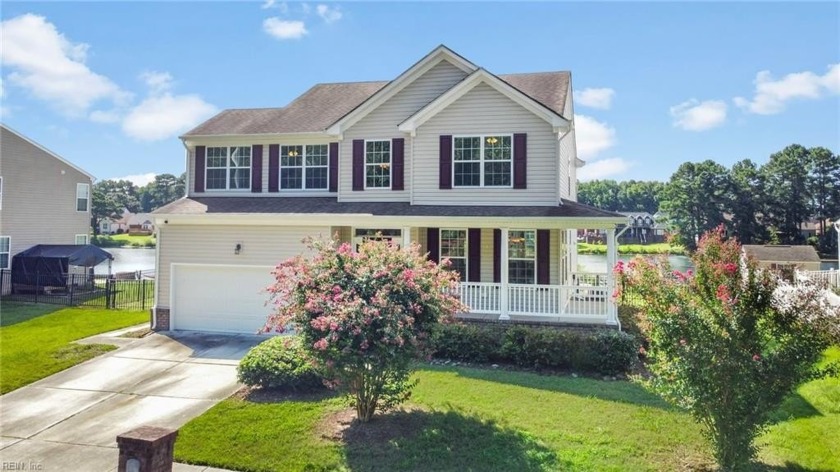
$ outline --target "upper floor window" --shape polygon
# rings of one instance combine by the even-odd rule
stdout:
[[[280,164],[280,189],[291,189],[324,190],[328,188],[328,145],[281,145]]]
[[[391,188],[391,140],[378,140],[376,141],[365,141],[365,188]]]
[[[536,279],[536,231],[532,230],[510,230],[508,238],[508,271],[509,283],[514,284],[534,284]]]
[[[453,187],[510,187],[512,183],[512,135],[482,135],[474,136],[453,137]]]
[[[461,281],[466,280],[467,272],[467,246],[468,242],[466,229],[440,229],[440,257],[449,259],[451,264],[451,270],[457,271],[460,275]]]
[[[0,236],[0,269],[10,269],[10,242],[11,238],[8,236]]]
[[[77,183],[76,196],[76,210],[79,212],[89,212],[90,190],[90,184],[84,183]]]
[[[206,152],[206,190],[249,190],[251,181],[251,146],[235,146],[233,147],[207,147]]]

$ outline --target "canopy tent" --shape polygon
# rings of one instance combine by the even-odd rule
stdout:
[[[112,261],[114,256],[94,245],[36,245],[14,256],[12,264],[12,284],[62,286],[66,285],[70,266],[89,268],[96,266],[106,260]]]

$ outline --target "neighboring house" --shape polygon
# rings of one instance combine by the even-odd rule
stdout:
[[[335,237],[353,245],[370,238],[385,239],[404,246],[414,242],[435,261],[448,258],[463,277],[459,295],[472,310],[463,317],[618,326],[616,307],[611,302],[612,274],[597,278],[576,277],[576,229],[581,228],[607,229],[610,266],[616,261],[615,226],[626,222],[625,216],[576,203],[576,172],[583,162],[577,158],[570,73],[564,72],[494,75],[441,45],[392,81],[318,84],[283,108],[225,110],[181,137],[186,150],[188,196],[154,211],[157,234],[157,288],[153,322],[156,329],[189,329],[252,333],[263,325],[270,310],[264,288],[273,280],[269,272],[279,261],[304,252],[303,237]],[[585,284],[584,280],[605,280],[607,285]]]
[[[661,223],[657,222],[657,215],[650,214],[649,212],[632,212],[618,211],[627,217],[626,223],[628,230],[624,232],[621,238],[621,243],[639,243],[643,244],[664,242],[666,235],[665,226]]]
[[[746,255],[756,260],[761,267],[784,270],[797,269],[811,271],[819,271],[821,268],[821,261],[818,254],[813,246],[807,245],[744,245],[743,250]]]
[[[136,214],[129,214],[126,219],[127,221],[128,231],[130,235],[152,235],[154,230],[153,216],[149,213],[140,213]]]
[[[0,269],[10,269],[12,257],[16,254],[38,244],[85,244],[89,242],[91,195],[93,176],[63,158],[8,127],[0,123],[0,236]]]

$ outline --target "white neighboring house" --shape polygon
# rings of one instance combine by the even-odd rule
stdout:
[[[90,227],[91,191],[93,176],[60,156],[5,125],[0,124],[0,208],[0,269],[9,269],[14,255],[38,244],[88,244]]]
[[[303,237],[337,235],[341,241],[356,243],[378,234],[400,245],[416,242],[431,260],[449,259],[462,276],[460,295],[471,311],[460,316],[496,320],[618,326],[617,309],[610,299],[614,284],[611,274],[576,274],[576,228],[604,229],[607,234],[610,267],[616,260],[615,227],[627,221],[625,216],[576,203],[576,169],[584,164],[577,158],[570,72],[555,72],[495,75],[441,45],[391,81],[317,84],[283,108],[225,110],[181,137],[187,150],[188,196],[154,211],[157,234],[157,279],[153,326],[158,330],[179,329],[253,333],[264,324],[269,310],[263,290],[272,280],[270,270],[280,261],[303,252]]]

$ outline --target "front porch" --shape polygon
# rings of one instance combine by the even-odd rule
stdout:
[[[457,291],[463,303],[469,307],[469,312],[458,314],[459,318],[492,321],[583,324],[619,327],[617,308],[611,298],[614,291],[614,280],[611,273],[578,272],[576,238],[577,228],[558,227],[555,219],[553,228],[527,227],[491,227],[471,228],[416,226],[393,228],[333,227],[332,231],[343,242],[358,244],[368,238],[384,239],[402,246],[415,243],[435,261],[449,259],[452,269],[460,272],[463,278]],[[607,230],[608,267],[612,267],[617,259],[615,228]]]

